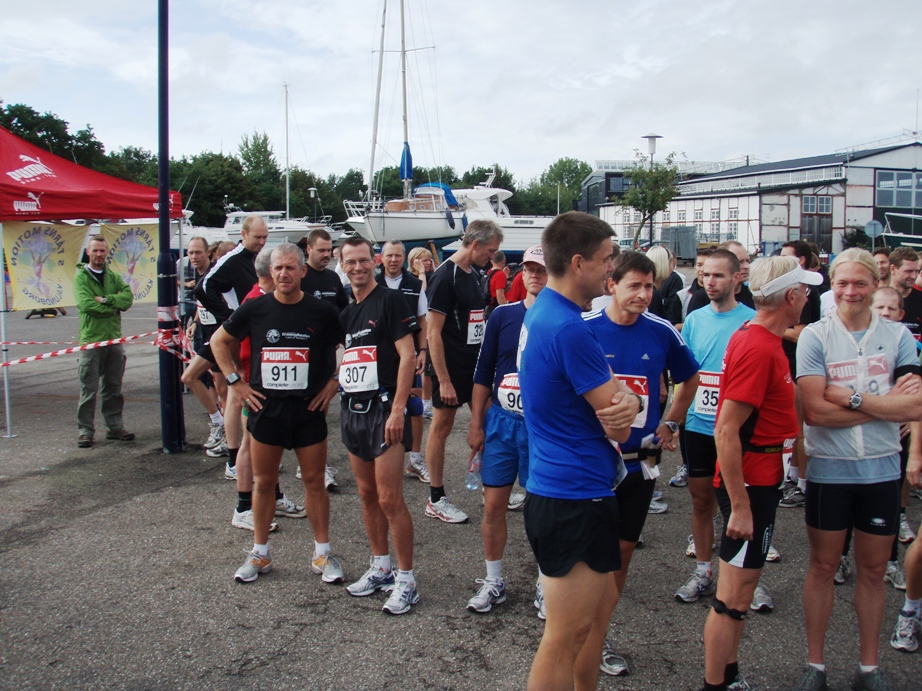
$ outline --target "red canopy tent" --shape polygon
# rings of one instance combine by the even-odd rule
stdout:
[[[16,136],[4,128],[0,128],[0,221],[20,220],[107,219],[151,218],[158,215],[158,188],[142,185],[99,173],[55,155]],[[181,193],[170,191],[170,218],[182,217]]]

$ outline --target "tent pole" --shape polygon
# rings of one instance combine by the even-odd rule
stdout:
[[[177,302],[176,275],[177,266],[170,253],[171,228],[170,217],[169,150],[168,25],[169,0],[158,0],[158,39],[159,51],[158,68],[159,126],[158,175],[159,195],[159,228],[160,250],[157,267],[158,281],[158,329],[175,333],[180,325]],[[173,354],[161,349],[159,353],[161,406],[162,449],[166,453],[178,453],[185,450],[185,429],[180,379],[182,371],[182,361]]]
[[[5,254],[2,239],[3,226],[0,222],[0,284],[0,330],[0,339],[4,344],[0,347],[1,359],[4,363],[9,361],[9,349],[6,344],[6,314],[7,310],[6,295],[6,285],[2,270],[5,265]],[[6,432],[2,437],[7,438],[13,438],[18,436],[12,433],[11,418],[11,401],[9,381],[9,367],[3,367],[5,413],[6,421]]]

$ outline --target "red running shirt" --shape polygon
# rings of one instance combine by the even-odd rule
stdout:
[[[743,478],[748,486],[778,486],[783,478],[783,455],[792,452],[799,425],[795,407],[795,390],[788,362],[782,348],[782,339],[761,326],[746,322],[731,338],[723,361],[721,384],[717,413],[718,421],[724,400],[731,400],[750,405],[756,408],[740,429],[740,438],[743,445]],[[747,446],[783,448],[784,451],[747,451]],[[718,457],[714,486],[720,487],[720,461]]]

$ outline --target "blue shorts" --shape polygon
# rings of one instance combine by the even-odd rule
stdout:
[[[481,475],[483,485],[490,487],[502,487],[514,484],[517,476],[522,487],[527,483],[529,470],[529,457],[527,433],[524,418],[504,410],[495,403],[486,411],[484,423],[485,441],[483,454]]]

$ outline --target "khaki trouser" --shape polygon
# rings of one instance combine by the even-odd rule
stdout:
[[[122,414],[124,401],[121,391],[126,359],[122,345],[112,345],[80,352],[78,374],[81,385],[80,397],[77,411],[79,434],[93,437],[95,432],[94,422],[96,398],[101,385],[101,411],[107,428],[111,431],[117,431],[124,428]]]

